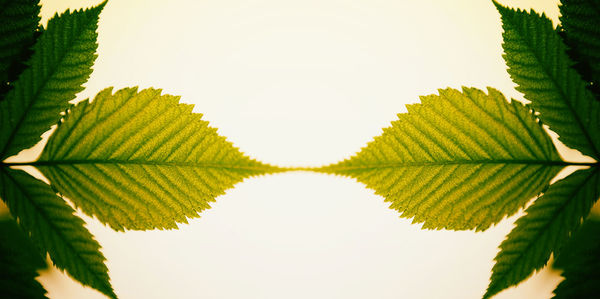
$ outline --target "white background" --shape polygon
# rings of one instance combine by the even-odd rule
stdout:
[[[175,0],[167,1],[111,0],[101,14],[95,70],[78,100],[92,97],[105,87],[161,87],[167,94],[182,95],[182,102],[195,104],[195,110],[245,153],[261,161],[284,166],[317,166],[339,161],[355,153],[405,110],[405,104],[418,102],[418,96],[435,93],[438,88],[468,86],[483,88],[491,85],[510,97],[523,99],[514,89],[501,58],[501,20],[491,1],[471,0],[372,1],[296,0],[291,1]],[[347,178],[304,172],[297,172],[248,179],[218,198],[211,209],[178,230],[118,233],[83,215],[88,227],[102,245],[114,287],[120,298],[478,298],[484,294],[498,246],[521,213],[482,233],[423,230],[402,217],[363,185]],[[56,270],[43,272],[40,279],[52,298],[102,298],[102,294],[78,284]],[[524,283],[500,294],[495,298],[548,298],[561,276],[545,269]],[[49,1],[43,1],[43,23],[57,11],[94,5],[99,1]],[[507,5],[544,11],[557,23],[559,10],[553,1],[501,1]],[[36,157],[42,144],[13,160],[26,161]],[[560,146],[562,154],[572,160],[582,158]]]

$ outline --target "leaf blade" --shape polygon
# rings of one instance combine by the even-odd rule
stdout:
[[[16,80],[24,67],[24,62],[28,59],[31,54],[31,48],[35,41],[36,29],[38,28],[40,19],[39,15],[40,11],[39,0],[21,1],[9,1],[5,0],[0,2],[0,100],[2,100],[7,91],[11,88],[12,83]]]
[[[483,298],[488,298],[504,289],[517,284],[545,265],[552,253],[559,254],[561,248],[569,239],[571,234],[579,228],[581,222],[589,213],[593,204],[600,195],[597,187],[600,182],[600,173],[596,166],[591,169],[579,170],[566,178],[551,185],[545,194],[536,200],[526,211],[526,215],[518,219],[514,228],[500,246],[501,250],[495,258],[496,262],[492,270],[492,275],[490,284]]]
[[[596,296],[600,293],[600,261],[598,254],[600,251],[600,220],[589,217],[584,223],[582,227],[572,238],[562,251],[555,261],[553,267],[564,271],[561,275],[565,278],[554,290],[554,298],[592,298]]]
[[[92,103],[85,101],[72,108],[49,141],[36,165],[60,192],[68,197],[85,212],[96,217],[116,230],[132,229],[141,230],[159,228],[175,228],[178,223],[185,223],[188,217],[197,217],[199,212],[210,207],[209,202],[239,181],[251,176],[281,171],[281,169],[255,161],[247,157],[201,119],[201,115],[192,113],[192,105],[179,104],[179,97],[161,94],[160,90],[148,89],[138,92],[136,88],[126,88],[111,94],[112,89],[108,88],[98,94]]]
[[[59,269],[64,270],[81,283],[92,287],[112,298],[116,298],[108,277],[108,270],[104,264],[105,258],[99,250],[100,246],[90,233],[85,227],[82,219],[73,214],[74,210],[61,198],[57,196],[48,185],[32,177],[23,171],[2,167],[0,171],[0,195],[7,205],[11,213],[18,221],[23,230],[28,233],[33,242],[44,256],[48,253],[54,263]]]
[[[561,33],[566,45],[570,48],[567,52],[572,60],[576,62],[575,67],[579,72],[584,80],[592,83],[589,87],[595,95],[597,99],[600,99],[600,60],[600,8],[597,1],[589,0],[562,0],[560,7]]]
[[[37,270],[46,268],[47,266],[44,259],[40,256],[38,251],[19,227],[13,219],[0,217],[0,297],[5,298],[45,298],[46,291],[40,283],[34,279],[38,276]]]
[[[571,68],[572,63],[566,53],[566,47],[549,19],[532,11],[528,12],[506,8],[493,1],[502,17],[504,58],[508,66],[508,72],[513,80],[518,85],[516,89],[524,94],[525,98],[530,101],[533,108],[540,113],[539,118],[553,130],[564,144],[596,159],[600,159],[600,139],[597,134],[600,123],[600,102],[595,101],[590,91],[586,88],[586,84],[575,70]]]
[[[57,15],[49,21],[48,27],[40,37],[34,47],[34,53],[29,63],[30,67],[26,69],[15,83],[13,88],[7,95],[4,101],[0,102],[0,159],[4,159],[32,146],[41,139],[41,135],[60,119],[60,115],[69,105],[69,101],[75,98],[75,94],[82,90],[81,86],[87,79],[91,73],[91,67],[95,59],[98,16],[106,2],[90,9],[72,12],[68,11],[61,15]]]
[[[399,114],[397,120],[388,128],[352,158],[317,170],[324,172],[350,176],[365,184],[392,203],[390,207],[399,211],[402,217],[414,217],[413,222],[424,223],[424,228],[465,230],[469,229],[484,230],[504,217],[513,213],[544,189],[563,164],[548,136],[532,114],[521,104],[515,101],[509,104],[501,93],[489,87],[487,95],[480,90],[472,88],[463,88],[463,93],[453,89],[439,90],[440,94],[421,97],[421,104],[408,106],[408,114]],[[502,185],[507,178],[507,185]]]

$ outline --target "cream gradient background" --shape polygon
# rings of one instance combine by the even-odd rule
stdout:
[[[166,1],[110,0],[100,17],[98,58],[91,78],[77,100],[92,97],[105,87],[158,87],[170,94],[179,95],[234,144],[255,159],[284,166],[316,166],[338,161],[354,154],[402,112],[405,104],[418,102],[418,96],[435,93],[438,88],[468,86],[483,88],[491,85],[510,97],[522,99],[508,76],[501,55],[501,20],[491,1],[471,0],[372,1],[296,0],[291,1],[177,0]],[[479,298],[486,289],[497,248],[519,215],[511,217],[483,233],[422,230],[408,219],[399,218],[380,197],[351,179],[311,173],[299,172],[248,179],[218,198],[211,209],[178,230],[118,233],[83,215],[88,227],[102,246],[115,290],[121,298]],[[79,285],[57,270],[45,271],[40,278],[52,298],[103,298],[98,292]],[[545,269],[518,287],[502,293],[495,298],[548,298],[561,276]],[[42,17],[44,23],[56,12],[95,5],[100,1],[43,1]],[[503,1],[507,5],[543,11],[557,23],[559,11],[554,1]],[[16,158],[24,161],[35,157],[42,148],[42,144]],[[560,149],[563,154],[578,160],[577,152]]]

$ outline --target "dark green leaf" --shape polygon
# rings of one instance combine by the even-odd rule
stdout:
[[[496,3],[498,10],[502,16],[505,59],[508,66],[508,71],[520,92],[524,93],[525,98],[532,102],[532,107],[540,113],[539,118],[559,135],[559,139],[566,145],[594,158],[600,158],[600,101],[594,100],[592,93],[586,88],[587,84],[571,66],[573,64],[566,54],[566,47],[548,18],[533,12],[527,12],[505,8]]]
[[[34,178],[20,170],[15,170],[5,167],[0,167],[0,196],[6,203],[12,215],[16,218],[23,229],[39,249],[44,257],[47,252],[57,268],[66,270],[73,278],[102,292],[112,298],[116,297],[109,282],[108,271],[104,263],[105,258],[99,250],[100,246],[85,227],[83,220],[73,214],[74,210],[61,198],[57,196],[47,184]]]
[[[571,241],[564,247],[561,253],[557,258],[553,266],[563,270],[562,276],[565,278],[554,291],[556,299],[579,298],[596,298],[600,293],[600,220],[594,219],[588,219],[584,223],[581,229],[573,236]]]
[[[34,145],[40,140],[40,135],[46,131],[60,119],[60,115],[68,106],[70,100],[74,99],[76,93],[82,90],[81,86],[87,79],[92,71],[91,67],[95,59],[98,16],[105,3],[89,10],[80,10],[72,13],[68,11],[60,16],[57,15],[49,21],[48,27],[38,40],[34,48],[34,53],[29,63],[30,67],[24,71],[0,105],[0,160],[4,159]]]
[[[561,15],[560,19],[562,28],[561,34],[563,35],[565,42],[569,48],[568,53],[571,59],[576,62],[575,67],[586,81],[591,82],[591,89],[598,99],[600,99],[600,1],[596,0],[561,0],[562,4],[560,7]]]
[[[6,299],[13,298],[46,298],[44,288],[35,279],[38,275],[36,270],[46,268],[46,264],[44,260],[25,234],[17,225],[13,219],[7,218],[0,218],[0,298]]]
[[[32,53],[31,48],[34,43],[37,29],[39,25],[39,17],[40,7],[37,0],[0,0],[0,100],[2,100],[7,92],[11,87],[12,82],[16,80],[18,76],[25,67],[25,63]]]
[[[509,234],[507,238],[500,246],[501,250],[495,258],[496,263],[492,271],[491,282],[484,298],[488,298],[504,289],[521,282],[535,271],[545,266],[551,254],[559,254],[561,248],[569,239],[572,233],[578,229],[582,220],[588,215],[593,204],[599,198],[600,174],[598,167],[585,170],[580,170],[550,186],[545,194],[535,201],[526,211],[526,215],[517,220],[516,226]]]

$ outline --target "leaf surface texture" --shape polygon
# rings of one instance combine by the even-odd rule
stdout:
[[[41,139],[41,135],[60,119],[60,115],[69,105],[69,101],[75,98],[76,93],[83,89],[81,85],[86,81],[92,71],[91,67],[95,59],[98,16],[105,3],[91,9],[72,12],[68,11],[61,15],[57,15],[50,20],[47,28],[39,38],[34,48],[34,52],[28,64],[30,65],[21,75],[7,95],[4,101],[0,102],[0,159],[2,160],[32,146]]]
[[[192,105],[178,104],[179,97],[161,94],[160,90],[148,89],[137,92],[136,88],[122,89],[113,94],[110,88],[99,93],[92,103],[85,101],[72,108],[49,141],[41,156],[37,166],[60,192],[68,197],[85,212],[96,216],[101,221],[118,230],[128,229],[143,230],[157,228],[175,228],[177,223],[187,221],[185,217],[197,217],[199,212],[210,207],[208,203],[238,182],[247,177],[278,171],[279,169],[248,158],[201,119],[201,115],[192,113]]]
[[[592,206],[600,195],[597,187],[600,185],[600,175],[598,167],[585,170],[579,170],[566,178],[551,185],[545,194],[535,201],[526,211],[526,215],[518,219],[515,227],[500,246],[501,250],[495,258],[496,262],[492,270],[491,282],[484,298],[488,298],[504,289],[520,282],[537,270],[541,269],[547,262],[551,253],[559,254],[561,247],[565,245],[573,232],[578,229],[582,221],[589,213]]]
[[[561,137],[559,138],[564,144],[596,159],[600,158],[600,102],[595,100],[591,92],[586,88],[587,84],[571,66],[573,63],[567,55],[565,45],[548,18],[533,12],[527,12],[505,8],[495,3],[502,17],[503,37],[504,58],[508,66],[508,72],[513,80],[518,85],[516,89],[524,94],[525,98],[531,102],[533,108],[540,113],[539,118]]]
[[[105,258],[99,250],[100,246],[85,227],[83,220],[73,214],[74,210],[45,183],[34,178],[23,171],[2,167],[0,171],[0,195],[7,205],[11,213],[18,221],[23,230],[29,235],[33,243],[37,246],[44,258],[48,252],[52,260],[59,269],[65,270],[75,279],[85,285],[91,286],[112,298],[117,298],[109,282],[108,271],[104,263]]]
[[[501,93],[489,87],[488,94],[473,88],[463,88],[463,92],[453,89],[440,90],[438,95],[422,96],[420,104],[408,105],[408,114],[398,114],[398,120],[353,157],[340,163],[324,167],[318,170],[352,177],[365,184],[393,204],[389,207],[399,211],[403,217],[414,217],[414,223],[423,222],[425,228],[464,230],[471,229],[484,230],[507,215],[513,214],[529,200],[542,191],[561,167],[561,161],[550,139],[530,111],[518,101],[508,103]]]

